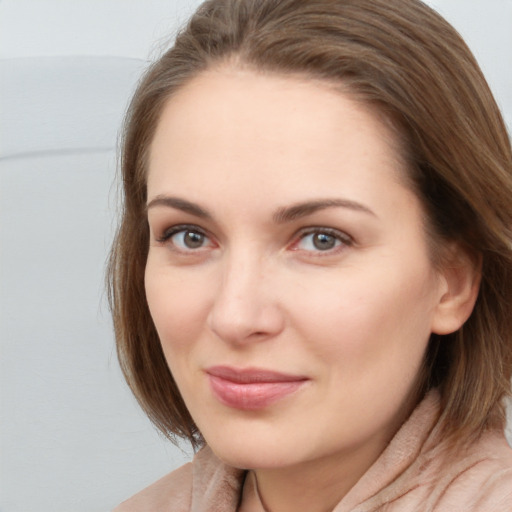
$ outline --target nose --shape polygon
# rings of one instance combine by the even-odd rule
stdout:
[[[265,340],[276,336],[283,330],[285,321],[283,311],[278,298],[278,291],[275,286],[275,271],[270,270],[272,266],[250,256],[241,255],[237,257],[233,257],[224,263],[219,281],[217,292],[208,316],[208,326],[221,339],[232,344],[243,344],[258,340]]]

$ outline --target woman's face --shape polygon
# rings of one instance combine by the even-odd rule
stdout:
[[[201,74],[170,100],[163,111],[151,148],[148,181],[148,216],[151,236],[145,279],[148,304],[170,368],[188,408],[208,444],[220,458],[233,465],[248,468],[275,468],[346,455],[375,458],[408,414],[430,334],[435,328],[437,309],[445,289],[445,281],[435,270],[429,258],[420,202],[404,183],[404,171],[390,132],[371,111],[322,83],[222,68]]]

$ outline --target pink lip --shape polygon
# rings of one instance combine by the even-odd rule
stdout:
[[[264,408],[293,393],[303,386],[308,381],[307,377],[286,374],[258,368],[238,369],[226,366],[216,366],[206,369],[214,396],[222,403],[230,407],[246,410],[255,410]]]

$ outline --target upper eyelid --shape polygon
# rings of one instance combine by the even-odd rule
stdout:
[[[157,241],[165,241],[167,240],[176,234],[183,231],[194,231],[199,233],[203,235],[208,238],[212,238],[208,231],[196,225],[190,224],[178,224],[169,227],[162,230],[160,235],[156,236]]]
[[[341,239],[347,239],[354,242],[354,238],[345,231],[335,228],[324,226],[310,226],[312,227],[307,227],[299,229],[295,236],[299,236],[304,235],[319,233],[325,233],[330,235],[337,236]]]
[[[292,239],[292,240],[288,246],[292,251],[301,251],[315,256],[316,257],[325,257],[332,256],[340,251],[354,246],[356,243],[353,237],[344,231],[335,228],[323,227],[318,226],[316,227],[302,228]],[[336,237],[340,243],[340,244],[335,247],[324,251],[318,250],[317,251],[305,249],[298,247],[303,239],[310,235],[318,234],[319,233],[324,233],[328,235]]]

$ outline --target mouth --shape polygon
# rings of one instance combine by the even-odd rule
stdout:
[[[216,399],[226,406],[243,410],[257,410],[265,408],[298,391],[309,381],[308,377],[287,374],[265,369],[255,368],[238,369],[226,366],[216,366],[205,369],[209,379],[211,390]]]

